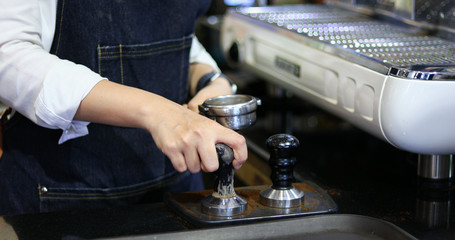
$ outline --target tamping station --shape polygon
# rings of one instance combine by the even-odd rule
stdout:
[[[286,134],[276,134],[267,139],[266,144],[270,152],[269,164],[272,169],[272,186],[247,186],[234,189],[234,170],[232,163],[234,157],[232,149],[223,143],[215,144],[219,162],[219,168],[215,173],[214,191],[208,190],[193,192],[167,194],[165,200],[170,207],[192,223],[197,225],[232,224],[249,221],[260,221],[268,219],[336,212],[337,206],[326,192],[315,184],[307,181],[299,183],[294,183],[293,169],[296,163],[295,152],[301,143],[294,137]],[[200,113],[235,131],[246,128],[256,123],[256,109],[261,103],[260,99],[246,95],[228,95],[207,99],[199,108]],[[303,199],[305,191],[305,202]]]
[[[234,170],[232,164],[234,157],[233,150],[228,146],[222,143],[217,143],[216,147],[219,163],[219,168],[216,173],[214,188],[214,192],[209,196],[202,200],[202,212],[216,216],[231,216],[240,214],[245,212],[247,201],[236,194],[234,190]],[[200,113],[210,118],[215,120],[222,125],[234,130],[239,130],[248,127],[255,123],[256,119],[256,112],[257,106],[261,104],[261,100],[251,96],[245,95],[228,95],[209,99],[199,106]]]

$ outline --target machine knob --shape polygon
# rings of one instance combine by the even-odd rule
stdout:
[[[271,176],[272,184],[273,182],[272,188],[275,189],[285,190],[293,188],[292,183],[295,179],[293,174],[293,170],[295,166],[296,162],[295,151],[300,145],[298,139],[293,136],[286,134],[277,134],[272,136],[267,139],[266,144],[269,150],[270,154],[269,164],[272,171]]]

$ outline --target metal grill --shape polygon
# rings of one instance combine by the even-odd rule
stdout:
[[[351,52],[387,66],[404,67],[412,65],[426,65],[455,64],[455,43],[436,37],[425,35],[415,29],[402,27],[373,19],[365,15],[327,5],[297,5],[284,7],[266,8],[257,8],[250,12],[247,8],[240,10],[241,14],[268,24],[300,34],[308,38],[325,43],[336,48]]]

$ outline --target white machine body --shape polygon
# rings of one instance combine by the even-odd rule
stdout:
[[[369,46],[359,46],[359,39],[341,39],[321,33],[319,36],[309,35],[307,26],[291,26],[277,21],[270,23],[250,11],[261,11],[261,8],[246,8],[239,13],[234,11],[226,14],[222,27],[222,35],[221,42],[223,50],[228,55],[234,45],[239,55],[234,64],[253,71],[265,79],[294,93],[328,111],[348,121],[354,125],[378,137],[403,150],[421,154],[455,154],[455,78],[451,79],[450,73],[439,79],[426,80],[411,78],[390,73],[391,65],[400,70],[403,64],[387,62],[387,58],[377,58],[374,54],[373,44],[386,46],[387,42],[379,43],[372,38]],[[371,59],[360,65],[358,59],[367,56]],[[454,54],[455,49],[449,41],[448,54]],[[257,19],[245,15],[253,14]],[[426,69],[425,74],[433,74]],[[455,71],[455,66],[448,69]],[[360,57],[355,53],[363,53]],[[301,31],[307,35],[302,36]],[[413,58],[412,53],[408,58]],[[434,38],[438,41],[446,41]]]

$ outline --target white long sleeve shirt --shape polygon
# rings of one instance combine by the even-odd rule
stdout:
[[[88,134],[88,122],[74,121],[73,118],[82,100],[100,80],[105,79],[85,66],[61,59],[49,53],[54,35],[57,9],[57,0],[0,0],[0,101],[6,104],[22,114],[40,126],[53,129],[62,129],[63,133],[59,141],[61,143],[67,140]],[[199,62],[208,64],[219,70],[215,62],[195,37],[190,52],[190,63]]]

